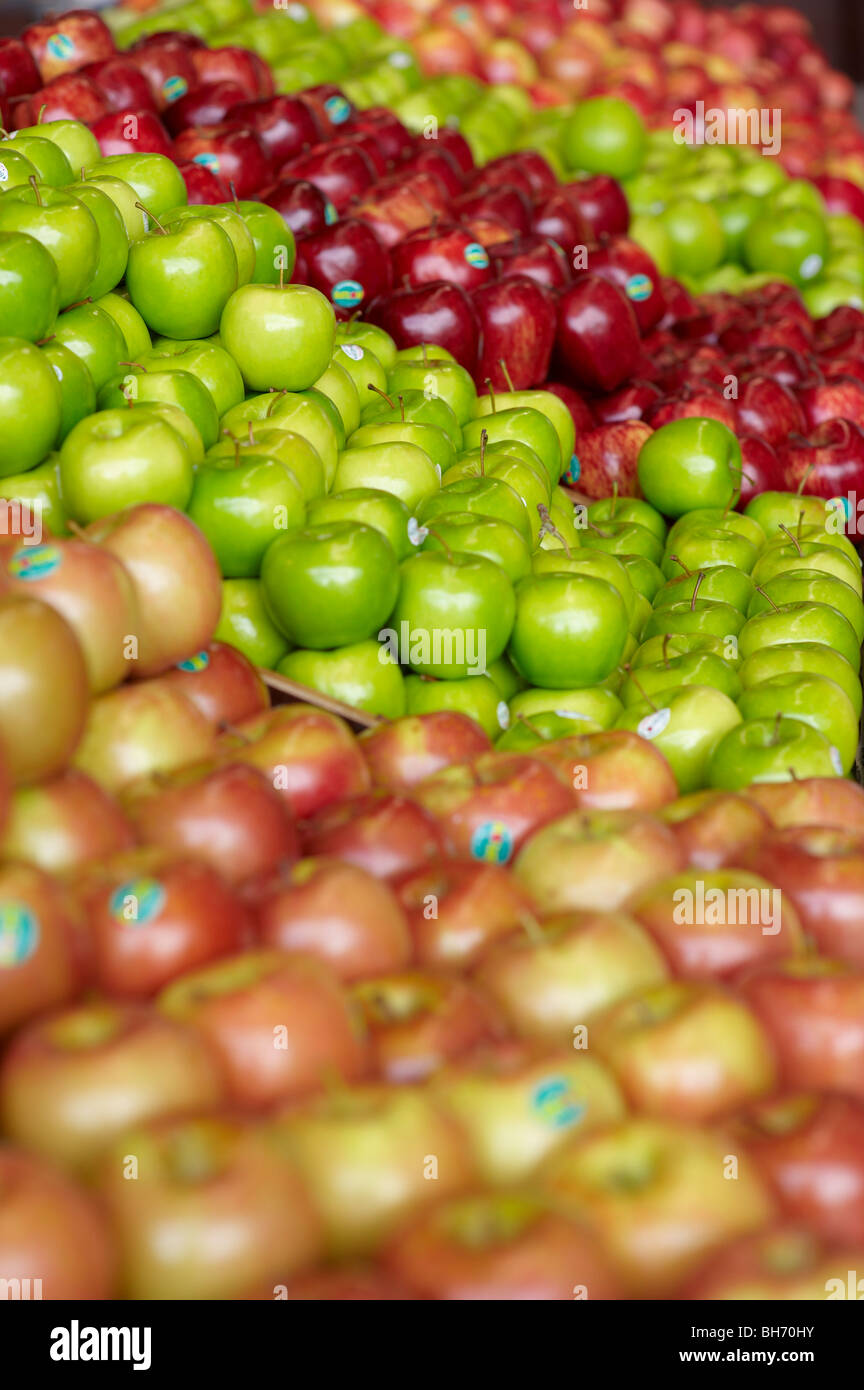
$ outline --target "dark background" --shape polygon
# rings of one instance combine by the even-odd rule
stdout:
[[[792,0],[794,7],[808,16],[813,24],[817,39],[835,67],[846,72],[857,80],[864,80],[864,0]],[[100,0],[55,0],[0,0],[0,34],[15,34],[32,19],[53,11],[57,13],[76,7],[99,7]],[[734,8],[734,0],[718,0],[717,8]],[[761,4],[776,3],[776,0],[755,0]],[[708,0],[707,8],[713,7]]]

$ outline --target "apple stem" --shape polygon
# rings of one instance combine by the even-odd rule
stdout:
[[[485,456],[488,439],[488,433],[485,428],[481,430],[480,441],[480,475],[485,477]]]
[[[390,409],[395,409],[395,402],[388,396],[384,390],[370,383],[367,387],[367,389],[374,392],[384,399]]]
[[[514,389],[511,377],[505,359],[503,358],[498,360],[509,391],[513,393]]]
[[[132,361],[119,361],[117,365],[134,368],[139,371],[146,374],[148,369],[143,364]]]
[[[241,462],[240,449],[240,444],[239,440],[235,438],[234,441],[234,461],[235,467],[239,467]]]
[[[84,166],[82,166],[80,171],[81,175],[81,181],[86,181],[86,170]]]
[[[448,562],[452,563],[454,558],[453,553],[441,534],[435,529],[429,526],[428,531],[429,536],[438,541],[445,553]]]
[[[43,103],[40,107],[39,112],[37,118],[37,125],[42,123],[44,115],[44,113],[47,108],[47,103]]]
[[[244,746],[248,746],[253,742],[252,738],[229,721],[220,721],[219,726],[219,731],[226,733],[233,737],[236,737]]]
[[[588,521],[587,528],[591,530],[604,539],[612,538],[613,534],[603,530],[594,523]]]
[[[279,265],[279,286],[280,290],[285,288],[284,282],[285,264],[284,257],[280,254]]]
[[[136,200],[135,206],[144,212],[156,227],[160,234],[167,235],[166,229],[155,215],[141,202]]]
[[[762,597],[766,599],[771,606],[775,611],[779,611],[779,607],[767,593],[761,586],[757,585],[755,588],[755,592],[759,593]]]
[[[405,414],[404,397],[401,393],[397,398],[399,403],[401,418],[401,423],[405,425]]]
[[[550,736],[546,734],[535,725],[531,721],[525,714],[519,713],[516,717],[518,721],[522,722],[527,728],[539,738],[544,741],[549,741]]]
[[[783,717],[782,712],[778,710],[776,714],[770,742],[771,746],[776,745],[779,741],[779,733],[781,721]]]
[[[705,576],[704,571],[699,571],[691,598],[691,603],[690,605],[691,611],[696,611],[696,606],[699,590],[704,580]]]
[[[632,670],[630,670],[629,678],[633,683],[642,696],[646,703],[648,703],[652,710],[657,711],[658,707],[648,695],[638,678]]]
[[[668,655],[668,646],[672,634],[666,633],[663,638],[662,651],[662,658],[664,666],[668,669],[670,667],[670,663]]]
[[[675,554],[671,554],[669,557],[671,561],[680,566],[684,572],[685,577],[689,578],[692,577],[692,573],[683,561]]]
[[[485,381],[492,404],[492,412],[493,414],[497,412],[497,408],[494,389],[491,378],[487,377]]]
[[[37,179],[35,175],[31,175],[28,181],[34,193],[37,205],[40,207],[44,206],[42,197],[38,185]]]
[[[572,558],[572,553],[565,538],[554,525],[547,507],[541,503],[537,503],[537,509],[541,519],[541,524],[538,541],[546,535],[551,535],[560,541],[562,547],[568,559]]]
[[[610,512],[610,519],[614,519],[617,508],[617,504],[619,499],[619,486],[617,481],[613,483],[613,487]]]
[[[254,434],[254,425],[252,420],[248,420],[248,432],[247,441],[250,447],[254,447],[255,443]]]
[[[519,917],[520,923],[528,938],[532,945],[539,946],[543,945],[545,941],[545,937],[539,922],[535,916],[527,911],[523,911]]]
[[[790,529],[780,522],[780,529],[788,536],[790,541],[795,547],[799,556],[803,555],[802,549],[799,540],[794,533],[789,530]]]
[[[237,197],[235,184],[232,179],[229,183],[229,188],[234,205],[235,210],[239,212],[239,202]]]
[[[83,526],[72,520],[68,520],[67,523],[68,530],[79,540],[88,540],[87,539]]]
[[[815,467],[815,463],[811,463],[807,468],[803,475],[796,491],[798,496],[802,496],[804,487],[810,475]],[[803,516],[803,511],[801,515]]]
[[[35,346],[43,347],[55,339],[56,334],[51,334],[46,337],[37,341]]]

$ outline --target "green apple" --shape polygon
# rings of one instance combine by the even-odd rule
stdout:
[[[761,199],[776,192],[787,180],[787,175],[779,161],[769,156],[760,155],[758,158],[746,163],[737,178],[738,189]]]
[[[121,180],[132,187],[139,202],[143,204],[147,217],[147,232],[151,220],[186,204],[188,200],[184,180],[172,160],[157,153],[138,152],[99,158],[92,170],[93,178],[108,176]],[[71,162],[76,171],[86,161]]]
[[[666,522],[659,512],[649,503],[641,499],[620,496],[616,493],[613,497],[590,503],[587,509],[587,521],[602,528],[609,522],[623,522],[636,523],[651,532],[661,543],[665,542],[667,531]]]
[[[693,526],[683,531],[675,538],[674,545],[667,545],[661,564],[664,573],[670,580],[681,574],[720,566],[736,568],[745,575],[750,575],[760,552],[746,537],[728,530],[706,526]]]
[[[225,642],[237,648],[257,667],[273,670],[288,650],[290,644],[272,621],[266,609],[261,585],[258,579],[234,579],[223,581],[220,619],[214,634],[214,640]]]
[[[20,132],[13,133],[7,140],[0,141],[0,160],[5,162],[8,155],[13,153],[24,157],[34,169],[37,177],[42,184],[58,187],[63,187],[71,183],[75,175],[67,157],[61,147],[56,142],[41,136]],[[14,140],[14,148],[10,144]]]
[[[747,690],[780,675],[800,673],[823,676],[833,681],[843,689],[855,709],[856,717],[860,717],[864,700],[861,683],[857,670],[839,653],[819,642],[801,642],[761,648],[748,657],[741,665],[740,674],[743,688]]]
[[[9,148],[4,149],[1,145],[8,145],[8,142],[0,142],[0,193],[6,193],[16,188],[30,186],[30,181],[38,180],[38,172],[35,166],[26,156],[23,151],[16,151]]]
[[[350,435],[359,428],[360,414],[360,404],[358,391],[352,376],[345,370],[334,356],[323,373],[314,384],[314,389],[327,396],[338,410],[346,436]]]
[[[230,204],[212,205],[197,204],[169,209],[160,219],[162,226],[171,231],[190,221],[207,220],[214,222],[226,233],[234,251],[237,265],[236,278],[232,289],[248,284],[253,276],[255,265],[255,246],[250,232],[244,220]]]
[[[677,517],[698,507],[727,506],[736,496],[739,488],[742,465],[741,451],[737,439],[727,427],[715,419],[697,417],[675,420],[659,428],[644,443],[638,456],[637,471],[641,489],[648,501],[664,515]]]
[[[532,527],[526,504],[510,485],[501,479],[490,476],[463,479],[449,484],[424,500],[418,511],[418,518],[424,526],[434,528],[439,519],[457,513],[467,513],[506,521],[516,529],[529,546],[532,542]]]
[[[839,684],[822,675],[797,673],[788,673],[775,676],[743,692],[737,703],[744,720],[775,718],[779,714],[785,717],[801,720],[823,734],[838,752],[842,772],[849,773],[854,764],[859,742],[859,719],[849,698]]]
[[[640,555],[656,564],[660,563],[663,553],[663,542],[647,528],[635,521],[613,520],[600,525],[590,521],[583,540],[583,546],[588,549],[599,550],[618,555]]]
[[[143,238],[149,232],[150,220],[140,203],[138,194],[131,184],[110,174],[90,171],[82,181],[88,186],[101,192],[113,202],[123,221],[127,239],[129,243]]]
[[[802,207],[778,208],[776,204],[750,225],[744,237],[744,259],[750,270],[776,273],[801,286],[815,280],[823,270],[828,250],[827,232],[824,215]]]
[[[829,605],[842,614],[854,629],[859,646],[864,639],[864,605],[859,592],[843,581],[827,574],[803,568],[782,573],[754,591],[748,610],[748,617],[776,607],[803,602],[814,602]]]
[[[665,578],[659,567],[643,555],[622,554],[618,556],[625,569],[635,591],[647,599],[649,603],[653,603],[655,597],[665,584]]]
[[[627,232],[628,239],[635,242],[646,251],[664,276],[672,276],[674,263],[674,253],[672,241],[661,220],[654,214],[639,213],[631,218],[630,225]]]
[[[521,716],[511,722],[511,726],[494,741],[496,749],[503,752],[528,752],[547,743],[574,735],[601,732],[601,726],[593,720],[576,718],[552,711],[544,711],[531,717]]]
[[[57,271],[60,308],[82,299],[93,279],[99,260],[99,231],[91,211],[77,198],[63,190],[35,184],[31,187],[14,189],[0,197],[0,232],[22,232],[34,237],[53,258]]]
[[[678,603],[689,602],[698,588],[698,599],[726,603],[746,614],[749,604],[754,592],[754,585],[750,575],[730,565],[721,564],[712,566],[694,573],[683,573],[667,581],[655,595],[653,602],[654,609],[659,610]]]
[[[287,465],[296,478],[307,502],[323,497],[326,489],[324,469],[321,459],[314,447],[301,434],[274,426],[248,421],[244,433],[236,436],[223,430],[223,439],[207,451],[207,459],[235,458],[238,447],[242,454],[252,453],[277,459]]]
[[[235,200],[233,207],[244,222],[251,236],[254,249],[254,262],[250,279],[257,284],[279,284],[280,272],[284,279],[290,279],[294,269],[296,250],[293,234],[275,209],[261,202]]]
[[[192,492],[193,468],[187,444],[155,406],[141,405],[98,412],[80,421],[65,438],[60,453],[60,476],[63,499],[71,517],[83,525],[137,503],[152,502],[184,509]]]
[[[373,390],[366,405],[361,401],[361,425],[403,423],[407,422],[434,426],[447,435],[456,451],[463,449],[463,432],[450,405],[442,398],[425,396],[422,392],[409,390],[394,398],[380,394]]]
[[[205,449],[215,444],[218,438],[219,422],[215,404],[208,390],[197,377],[188,372],[169,366],[134,364],[114,376],[98,390],[98,409],[119,408],[130,401],[175,405],[190,418],[199,432]]]
[[[745,537],[757,550],[761,550],[766,541],[766,535],[758,520],[753,516],[732,510],[728,506],[723,508],[717,507],[697,508],[686,513],[677,519],[669,531],[667,538],[667,549],[674,549],[680,536],[694,527],[709,527]]]
[[[568,492],[563,487],[554,487],[552,492],[548,509],[548,519],[544,517],[544,524],[541,528],[540,548],[553,550],[565,547],[571,550],[581,547],[582,535],[576,521],[576,509]],[[579,516],[588,516],[584,508]]]
[[[400,363],[420,361],[425,362],[429,360],[452,361],[457,360],[450,351],[438,344],[424,342],[408,346],[395,351],[393,363],[387,366],[388,373],[393,370],[394,366]],[[363,325],[354,325],[358,327]]]
[[[532,720],[539,714],[551,712],[567,718],[571,724],[571,733],[584,732],[583,725],[596,725],[603,729],[611,728],[622,711],[621,701],[612,690],[601,684],[589,687],[565,689],[549,689],[530,687],[521,690],[510,698],[510,712],[513,719],[523,716]]]
[[[775,716],[748,720],[729,732],[715,747],[708,771],[708,785],[717,789],[731,791],[743,790],[754,783],[781,782],[817,777],[829,777],[842,775],[838,759],[827,738],[816,729],[799,719]]]
[[[85,364],[98,394],[108,379],[118,371],[118,365],[124,358],[126,347],[121,331],[112,317],[96,304],[84,303],[61,313],[54,326],[53,340],[64,346]]]
[[[505,655],[495,661],[488,664],[487,674],[495,685],[502,700],[508,702],[520,691],[525,688],[525,682]]]
[[[382,390],[386,385],[386,375],[396,366],[397,354],[396,346],[390,335],[376,325],[358,320],[337,323],[335,333],[335,345],[340,348],[346,345],[357,346],[372,355],[382,367],[385,375],[385,381],[379,382]],[[437,356],[443,355],[438,351]]]
[[[506,409],[467,422],[463,429],[464,450],[479,449],[485,431],[488,445],[513,440],[526,444],[537,453],[548,473],[551,487],[557,486],[564,468],[557,432],[547,417],[534,408],[525,406]]]
[[[797,541],[793,534],[793,539],[787,544],[768,544],[764,549],[752,572],[753,581],[764,586],[783,574],[804,569],[831,576],[854,588],[857,594],[861,592],[861,571],[856,559],[850,557],[848,553],[830,544],[823,545],[816,541]]]
[[[605,678],[621,662],[628,636],[628,614],[624,600],[612,584],[591,574],[553,572],[533,575],[521,581],[516,588],[516,616],[509,648],[510,657],[519,672],[533,685],[558,689],[593,685]]]
[[[707,652],[718,656],[737,669],[741,664],[736,636],[724,637],[698,632],[655,635],[642,642],[632,659],[631,666],[634,670],[673,658],[689,654]]]
[[[692,197],[678,200],[670,204],[661,215],[660,220],[670,242],[674,276],[704,276],[720,264],[726,252],[726,237],[721,219],[714,207],[707,202]]]
[[[103,296],[96,302],[98,307],[111,316],[120,330],[125,342],[126,349],[125,358],[130,361],[139,360],[141,355],[149,351],[151,346],[151,337],[146,324],[138,311],[125,296],[112,292]]]
[[[544,515],[548,510],[549,495],[548,480],[545,470],[538,472],[518,459],[506,454],[487,455],[486,466],[466,456],[445,472],[442,478],[442,488],[445,489],[454,483],[468,479],[493,478],[507,483],[525,504],[530,525],[532,545],[538,545]]]
[[[236,284],[237,262],[231,241],[222,227],[215,221],[192,217],[167,231],[157,224],[156,230],[131,245],[127,269],[127,286],[133,305],[138,309],[151,331],[177,338],[206,337],[219,326],[221,314]]]
[[[513,584],[531,572],[531,557],[529,547],[523,535],[510,522],[469,512],[444,513],[436,519],[433,528],[422,541],[423,550],[447,550],[483,556],[500,565]]]
[[[129,253],[129,242],[121,214],[112,199],[100,188],[86,181],[69,184],[66,191],[76,197],[90,212],[96,224],[99,235],[99,254],[95,272],[86,290],[86,297],[96,299],[113,290],[124,277]]]
[[[707,786],[708,770],[714,750],[728,732],[741,723],[741,715],[734,701],[720,690],[710,686],[686,685],[656,692],[650,701],[642,701],[625,709],[616,722],[615,727],[630,730],[649,740],[667,759],[676,778],[681,796]]]
[[[840,653],[857,669],[860,664],[860,647],[854,630],[846,619],[835,608],[823,603],[805,601],[773,607],[749,619],[740,632],[739,643],[741,654],[745,660],[763,647],[802,642],[820,642]]]
[[[270,426],[302,436],[314,449],[323,467],[326,489],[331,488],[335,477],[340,445],[333,417],[338,415],[329,400],[320,393],[273,392],[251,397],[227,412],[220,422],[223,430],[227,428],[237,433],[251,421],[263,421]]]
[[[57,454],[49,454],[44,462],[24,473],[8,475],[0,478],[0,498],[28,505],[52,536],[61,536],[67,533],[67,518],[60,491]]]
[[[366,486],[390,493],[401,499],[412,513],[439,490],[438,473],[427,452],[415,444],[396,441],[363,447],[351,447],[340,453],[332,489],[334,494]]]
[[[0,232],[0,336],[22,338],[33,341],[45,338],[59,311],[59,282],[57,269],[53,257],[37,239],[23,232]]]
[[[357,390],[359,407],[361,414],[369,399],[370,390],[383,394],[386,390],[386,374],[382,364],[372,351],[355,343],[339,341],[337,324],[337,333],[334,343],[333,361],[339,364],[351,377]]]
[[[738,701],[742,688],[741,681],[733,665],[714,653],[703,651],[677,656],[669,656],[664,660],[633,669],[632,662],[630,675],[621,688],[620,697],[626,707],[652,699],[662,691],[689,685],[708,686],[720,690],[734,701]]]
[[[642,635],[643,642],[655,636],[663,637],[667,634],[704,633],[722,638],[739,635],[745,623],[745,615],[729,603],[702,599],[692,595],[690,601],[674,603],[666,607],[654,610],[645,625]]]
[[[212,399],[219,418],[244,398],[243,385],[239,370],[230,355],[218,344],[205,339],[171,347],[161,345],[164,340],[157,340],[152,349],[133,359],[149,371],[170,369],[190,374],[197,379]]]
[[[349,448],[362,448],[384,444],[403,443],[415,445],[422,449],[437,467],[439,479],[455,462],[455,451],[450,440],[444,431],[433,425],[413,421],[386,423],[366,423],[353,431],[347,442]]]
[[[57,145],[65,156],[73,175],[84,167],[89,168],[101,160],[101,152],[97,141],[87,126],[77,120],[63,119],[53,121],[41,122],[35,126],[23,127],[11,138],[16,139],[35,137],[48,140]]]
[[[400,566],[400,589],[389,623],[399,639],[402,658],[415,673],[450,679],[485,673],[487,663],[497,660],[503,653],[512,630],[515,611],[513,585],[499,565],[478,554],[426,551],[410,556]]]
[[[455,361],[441,358],[429,358],[425,360],[398,361],[390,373],[387,383],[387,392],[393,398],[404,392],[418,390],[445,401],[451,408],[460,426],[474,415],[477,402],[477,393],[472,378],[465,368]]]
[[[166,423],[178,434],[185,444],[193,470],[203,463],[205,455],[203,441],[197,427],[187,412],[167,401],[136,404],[133,400],[126,403],[129,409],[144,408],[156,418],[162,419]]]
[[[19,473],[42,462],[57,440],[62,418],[62,397],[60,385],[51,366],[38,347],[22,338],[4,337],[0,339],[0,468],[0,478]]]
[[[718,199],[714,206],[725,236],[725,254],[730,261],[743,261],[745,237],[751,225],[761,216],[763,209],[762,199],[744,191],[736,191]]]
[[[241,456],[238,448],[236,460],[224,459],[206,461],[197,471],[187,510],[189,515],[209,540],[224,578],[256,577],[259,573],[264,554],[271,542],[282,532],[302,526],[305,520],[305,502],[299,483],[287,466],[277,459],[248,453]]]
[[[390,719],[401,718],[406,712],[405,682],[399,666],[385,647],[375,640],[369,639],[362,642],[344,646],[332,651],[296,650],[284,656],[277,665],[276,671],[290,679],[355,708]]]
[[[320,496],[310,503],[307,509],[307,521],[310,526],[320,526],[339,521],[353,521],[374,527],[382,533],[390,543],[400,562],[415,550],[410,533],[411,514],[409,509],[400,498],[384,490],[368,487],[360,487],[324,497]]]
[[[498,392],[477,397],[473,414],[475,418],[484,418],[505,409],[528,408],[537,410],[549,420],[558,436],[562,467],[569,463],[575,449],[575,428],[572,415],[564,402],[552,392],[543,390],[520,390],[503,393]],[[553,484],[558,482],[555,477]]]
[[[564,550],[537,550],[532,557],[532,570],[535,575],[560,574],[590,575],[610,583],[619,593],[624,603],[629,627],[636,608],[635,599],[636,595],[626,569],[619,557],[600,551],[579,550],[574,554],[566,555]]]
[[[50,364],[60,386],[61,398],[61,416],[56,443],[60,443],[79,420],[93,413],[96,408],[96,391],[92,376],[84,360],[55,337],[41,349],[43,356]]]
[[[372,527],[353,522],[335,522],[328,525],[306,527],[281,535],[269,546],[260,569],[266,607],[276,624],[294,645],[317,650],[333,648],[362,641],[377,634],[392,611],[399,591],[399,568],[394,551],[382,533]]]
[[[335,319],[333,307],[323,294],[308,285],[246,285],[236,289],[225,304],[220,323],[220,336],[225,347],[237,362],[248,389],[259,392],[274,388],[297,392],[307,389],[322,375],[331,359],[334,341]]]
[[[626,101],[612,96],[599,96],[578,102],[564,124],[561,135],[563,155],[569,169],[595,174],[607,174],[615,178],[626,178],[640,172],[645,155],[646,133],[644,122],[635,108]]]
[[[824,499],[792,492],[766,491],[755,496],[748,502],[744,514],[759,522],[766,537],[774,538],[780,525],[795,529],[803,519],[803,525],[813,524],[824,527],[826,512],[826,503]]]
[[[425,676],[409,675],[405,677],[406,714],[411,715],[429,713],[441,710],[457,711],[475,720],[491,739],[496,738],[509,723],[509,712],[494,683],[487,674],[480,674],[452,680],[436,680]]]

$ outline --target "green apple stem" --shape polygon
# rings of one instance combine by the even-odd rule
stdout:
[[[395,409],[395,403],[386,393],[383,389],[379,388],[373,384],[369,382],[367,389],[376,393],[384,400],[390,409]]]
[[[696,611],[696,606],[699,590],[704,580],[705,576],[704,571],[700,571],[698,574],[691,599],[690,609],[694,612]]]
[[[692,577],[692,573],[683,561],[675,554],[670,554],[669,559],[682,568],[685,577],[690,578]]]
[[[613,487],[610,512],[610,519],[614,519],[617,508],[617,504],[619,499],[619,486],[617,481],[613,483]]]
[[[537,503],[537,509],[541,519],[541,525],[538,540],[542,540],[545,535],[551,535],[559,541],[568,559],[572,558],[572,553],[565,538],[554,525],[547,507],[541,503]]]
[[[525,714],[520,713],[515,717],[522,723],[533,733],[539,738],[544,741],[549,741],[550,736],[546,734],[534,724],[531,721]]]
[[[640,693],[644,701],[648,703],[652,710],[657,711],[658,707],[651,699],[648,695],[635,673],[628,666],[629,676],[636,688]]]
[[[505,359],[503,358],[498,360],[509,391],[512,393],[514,389],[511,377]]]
[[[144,212],[148,218],[155,226],[160,234],[167,235],[167,231],[156,216],[141,202],[136,199],[135,206]]]
[[[668,646],[671,638],[671,634],[667,633],[664,636],[662,646],[662,658],[664,666],[668,669],[670,667],[670,663],[668,655]]]
[[[236,192],[235,182],[232,179],[229,183],[229,188],[235,209],[239,214],[239,201]]]
[[[488,388],[488,394],[489,394],[492,406],[492,414],[497,413],[497,408],[494,390],[491,378],[487,377],[485,380],[485,384]]]
[[[428,534],[440,544],[445,554],[448,561],[452,563],[454,557],[451,549],[440,533],[435,529],[429,526]]]
[[[38,206],[40,207],[44,206],[43,201],[36,177],[37,176],[33,175],[28,179],[28,181],[32,189]]]
[[[248,423],[248,431],[247,442],[250,447],[254,447],[256,442],[254,436],[254,426],[253,421],[249,420]]]
[[[795,547],[800,557],[803,554],[799,539],[790,529],[780,522],[780,528],[789,538],[791,542]]]
[[[775,611],[779,611],[779,605],[777,605],[765,589],[757,585],[755,588],[755,592],[759,593],[764,598],[765,598],[770,605]]]
[[[488,432],[483,428],[480,437],[480,475],[485,477],[485,456],[488,439]]]
[[[545,940],[544,934],[541,926],[537,918],[527,911],[520,913],[519,920],[522,927],[531,944],[535,946],[540,946],[544,944]]]
[[[39,112],[37,118],[37,125],[42,123],[44,116],[45,111],[47,108],[47,103],[43,103],[40,107]]]

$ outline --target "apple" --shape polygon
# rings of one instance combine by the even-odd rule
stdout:
[[[59,284],[57,270],[53,257],[37,239],[24,232],[2,232],[0,236],[0,268],[2,275],[0,286],[0,329],[3,337],[22,338],[35,342],[47,336],[59,312]]]
[[[832,777],[805,779],[799,782],[758,784],[750,789],[747,796],[760,806],[776,829],[783,829],[795,826],[835,826],[853,833],[864,832],[864,794],[857,783]]]
[[[500,281],[479,287],[471,295],[481,328],[481,349],[474,376],[481,382],[489,381],[494,388],[522,390],[541,385],[546,379],[556,332],[555,306],[551,291],[525,275],[511,275]]]
[[[672,830],[684,850],[688,863],[696,869],[711,871],[742,863],[744,852],[759,842],[770,826],[770,821],[762,805],[762,798],[752,794],[761,789],[762,783],[743,794],[709,791],[699,791],[680,798],[662,809],[661,818]]]
[[[213,1053],[192,1029],[160,1016],[147,1006],[99,1001],[56,1012],[35,1021],[17,1033],[5,1054],[0,1075],[0,1107],[6,1136],[76,1172],[90,1170],[106,1145],[131,1123],[218,1105],[224,1096],[224,1085]]]
[[[334,317],[332,308],[319,290],[299,285],[248,285],[236,290],[225,305],[219,327],[222,343],[237,362],[248,388],[261,391],[271,388],[301,391],[312,385],[326,369],[333,352]]]
[[[677,785],[673,772],[662,754],[648,741],[627,730],[610,730],[559,738],[535,750],[535,755],[559,768],[573,787],[577,806],[586,811],[657,811],[677,799]],[[540,716],[524,715],[528,728]]]
[[[368,1030],[372,1058],[377,1075],[388,1082],[403,1084],[423,1081],[441,1066],[502,1035],[501,1022],[489,1001],[473,984],[446,973],[435,973],[410,970],[367,978],[354,984],[351,990],[351,999],[360,1008]]]
[[[130,1130],[105,1157],[101,1170],[101,1194],[121,1251],[121,1288],[130,1299],[230,1299],[240,1295],[253,1284],[283,1278],[315,1262],[324,1244],[321,1224],[299,1175],[260,1130],[227,1117],[180,1119]],[[140,1167],[138,1182],[125,1180],[124,1154],[136,1154]]]
[[[0,1034],[5,1034],[48,1009],[56,1009],[71,1001],[82,991],[90,976],[90,958],[85,926],[76,911],[74,902],[64,887],[47,872],[31,864],[9,861],[0,870],[0,906],[3,922],[2,949],[3,972],[0,978]]]
[[[631,303],[617,287],[599,275],[587,274],[566,290],[559,299],[557,349],[572,374],[577,386],[598,392],[610,393],[636,372],[640,352],[638,324]]]
[[[734,1184],[726,1180],[725,1156],[732,1152],[730,1135],[693,1125],[642,1117],[631,1119],[568,1146],[551,1160],[543,1176],[542,1187],[559,1208],[584,1222],[616,1267],[632,1297],[670,1295],[707,1257],[734,1238],[760,1230],[773,1216],[774,1205],[753,1164],[742,1155]]]
[[[119,687],[93,700],[82,736],[74,754],[74,766],[90,776],[109,793],[115,793],[137,778],[172,771],[190,760],[205,759],[213,753],[214,732],[194,705],[179,692],[158,686],[154,681]]]
[[[94,523],[135,502],[182,508],[188,502],[192,487],[192,462],[186,441],[173,424],[175,417],[165,418],[157,406],[145,403],[132,408],[116,408],[100,411],[79,421],[64,439],[60,456],[60,477],[69,512],[79,523]]]
[[[62,398],[61,389],[50,363],[34,344],[17,337],[0,337],[0,371],[3,375],[4,391],[0,407],[0,424],[2,428],[2,442],[0,446],[0,477],[26,471],[42,462],[57,439],[62,420]],[[40,403],[35,417],[28,414],[26,406],[27,401]]]
[[[14,786],[56,776],[65,769],[85,728],[88,704],[88,679],[84,655],[72,630],[64,618],[52,608],[25,594],[0,594],[0,744],[4,750],[6,770]]]
[[[719,422],[703,418],[675,420],[655,431],[641,448],[638,465],[639,484],[645,496],[664,515],[678,517],[698,507],[727,506],[737,495],[742,465],[740,447],[732,432]]]
[[[729,791],[739,790],[755,782],[780,782],[794,780],[798,777],[842,775],[842,767],[839,755],[823,734],[798,718],[783,716],[779,711],[775,717],[750,718],[731,729],[713,746],[707,771],[708,784],[712,787]]]
[[[181,339],[205,337],[220,327],[220,318],[237,285],[238,263],[229,234],[215,220],[193,215],[171,223],[158,221],[160,214],[149,204],[145,204],[155,229],[130,246],[127,270],[127,284],[131,301],[153,331],[165,336]]]
[[[195,704],[216,730],[267,709],[270,703],[269,693],[260,676],[246,657],[234,647],[222,642],[214,642],[196,654],[179,662],[161,677],[163,683],[176,687]]]
[[[242,721],[225,733],[219,741],[219,754],[228,762],[248,763],[261,769],[284,798],[297,819],[304,819],[329,805],[366,792],[370,786],[370,775],[361,751],[348,726],[342,718],[310,705],[293,704],[277,707]]]
[[[0,231],[26,233],[41,243],[53,258],[57,270],[60,307],[65,307],[81,299],[92,282],[99,260],[99,230],[90,209],[76,197],[62,189],[38,184],[34,179],[31,187],[14,188],[4,195],[0,212]]]
[[[103,1300],[112,1298],[116,1288],[117,1256],[109,1221],[97,1198],[61,1174],[54,1165],[8,1145],[0,1156],[0,1185],[4,1194],[0,1211],[0,1277],[9,1297],[29,1297],[56,1300]]]
[[[475,309],[467,293],[457,285],[435,284],[414,289],[408,288],[393,291],[368,305],[367,316],[371,322],[388,333],[399,348],[430,342],[451,351],[460,364],[473,374],[477,361],[479,345],[479,327]]]
[[[407,1219],[431,1204],[468,1189],[475,1173],[461,1128],[418,1088],[368,1085],[317,1097],[275,1119],[273,1132],[278,1148],[300,1173],[323,1220],[327,1253],[340,1259],[372,1253]],[[430,1153],[436,1157],[435,1182],[426,1181]]]
[[[562,147],[565,160],[570,168],[583,170],[590,174],[625,178],[638,172],[642,165],[645,147],[645,128],[639,113],[626,101],[610,96],[597,96],[581,102],[567,119],[562,132]]]
[[[765,719],[781,713],[791,719],[798,719],[822,733],[836,751],[840,766],[847,772],[853,767],[858,749],[859,729],[858,717],[849,698],[836,683],[821,675],[802,673],[790,673],[775,676],[745,690],[737,702],[744,720]]]
[[[825,1248],[811,1235],[796,1227],[779,1227],[731,1243],[712,1255],[706,1266],[687,1283],[681,1293],[682,1298],[703,1301],[727,1300],[822,1301],[837,1296],[832,1290],[839,1285],[847,1298],[849,1268],[856,1269],[860,1263],[860,1249],[852,1246],[845,1231],[835,1246]]]
[[[417,959],[425,969],[466,969],[474,965],[490,945],[518,929],[523,915],[532,911],[532,900],[500,865],[454,862],[438,866],[419,866],[396,880],[394,890],[406,914]]]
[[[392,610],[398,591],[398,573],[394,551],[382,534],[370,526],[348,522],[338,522],[324,527],[309,527],[279,536],[266,551],[261,571],[263,591],[270,614],[292,642],[315,650],[360,641],[377,633]]]
[[[134,841],[131,825],[117,803],[89,777],[72,769],[57,777],[31,786],[18,788],[12,796],[7,820],[0,836],[0,847],[5,858],[28,862],[54,875],[76,869],[83,864],[131,847]]]
[[[238,1108],[256,1110],[281,1100],[296,1099],[318,1088],[328,1067],[335,1068],[349,1081],[364,1075],[367,1065],[367,1045],[357,1008],[343,992],[336,976],[324,962],[310,957],[270,950],[258,950],[224,959],[179,977],[165,988],[156,1003],[161,1016],[190,1028],[219,1060],[230,1100]]]
[[[281,658],[276,667],[277,672],[288,679],[359,710],[387,718],[398,718],[406,712],[406,695],[402,673],[395,658],[373,638],[362,642],[341,646],[332,651],[322,651],[297,649],[289,652]]]

